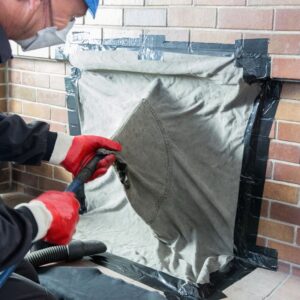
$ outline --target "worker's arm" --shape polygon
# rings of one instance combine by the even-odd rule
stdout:
[[[38,229],[37,224],[32,214],[28,208],[21,208],[17,210],[6,207],[4,204],[0,203],[0,271],[1,271],[5,268],[21,261],[30,248],[32,242],[37,234]]]
[[[38,121],[27,125],[22,118],[16,115],[8,116],[0,113],[0,161],[11,161],[23,164],[37,164],[44,160],[49,160],[54,148],[57,138],[57,134],[49,131],[49,126],[47,123]]]
[[[0,161],[11,161],[23,164],[38,164],[43,160],[58,165],[62,165],[66,170],[70,171],[73,175],[77,175],[79,171],[96,153],[99,148],[102,148],[114,151],[121,151],[121,145],[111,140],[97,136],[87,136],[85,135],[73,137],[65,134],[59,134],[49,131],[49,124],[37,121],[27,125],[22,118],[16,115],[8,116],[0,114]],[[115,160],[115,155],[107,155],[104,159],[99,162],[93,178],[103,175]]]
[[[79,204],[73,193],[51,191],[43,194],[33,200],[28,204],[21,204],[15,209],[11,209],[0,202],[0,272],[11,265],[18,264],[24,257],[29,250],[33,241],[43,239],[54,244],[67,244],[71,239],[79,218]]]

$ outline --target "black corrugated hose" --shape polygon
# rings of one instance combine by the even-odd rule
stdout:
[[[25,260],[31,263],[35,267],[39,267],[51,263],[66,261],[74,261],[82,259],[84,256],[88,256],[102,253],[106,252],[107,248],[105,244],[99,241],[82,241],[76,240],[65,246],[55,246],[36,251],[30,253],[26,255]]]

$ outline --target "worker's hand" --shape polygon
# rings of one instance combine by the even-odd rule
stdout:
[[[98,149],[105,149],[113,151],[121,151],[121,145],[116,142],[102,137],[85,135],[73,137],[66,138],[66,136],[58,135],[57,141],[50,162],[60,164],[67,170],[76,176],[79,172],[95,155]],[[96,170],[91,179],[92,180],[96,178],[105,174],[110,166],[115,162],[115,155],[112,154],[107,156],[99,162]]]
[[[49,191],[42,194],[38,197],[30,202],[27,206],[30,209],[34,216],[38,225],[38,239],[43,239],[51,244],[64,245],[69,243],[75,231],[79,218],[79,204],[73,193],[67,192]]]

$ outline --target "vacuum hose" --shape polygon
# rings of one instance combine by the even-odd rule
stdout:
[[[76,240],[65,246],[55,246],[32,252],[26,255],[25,260],[31,263],[35,267],[39,267],[46,264],[64,261],[74,261],[82,259],[84,256],[88,256],[106,252],[107,248],[105,244],[99,241],[82,241]]]

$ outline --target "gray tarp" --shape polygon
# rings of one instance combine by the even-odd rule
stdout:
[[[163,61],[138,61],[135,52],[124,50],[99,52],[76,52],[70,55],[70,63],[81,70],[81,77],[78,82],[81,126],[83,134],[95,134],[114,138],[122,143],[124,151],[118,156],[128,164],[131,188],[126,193],[113,169],[106,176],[86,185],[88,213],[82,216],[77,233],[78,238],[96,238],[106,242],[111,252],[180,278],[196,283],[209,283],[209,274],[226,266],[233,254],[233,237],[243,151],[243,138],[254,100],[259,92],[259,86],[255,84],[249,85],[243,81],[243,69],[236,68],[232,57],[215,57],[177,54],[166,54]]]

